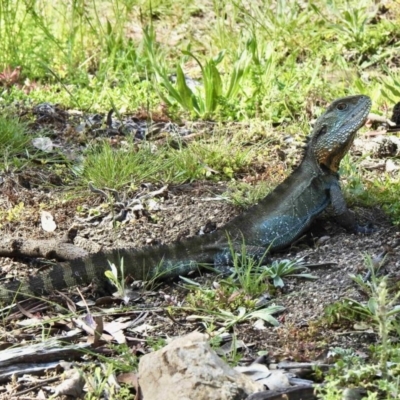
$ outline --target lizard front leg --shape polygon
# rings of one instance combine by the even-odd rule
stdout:
[[[344,198],[341,190],[339,184],[336,183],[331,185],[329,189],[330,195],[331,203],[333,207],[336,221],[347,230],[351,232],[357,233],[370,234],[375,231],[371,224],[365,226],[361,226],[357,224],[354,212],[348,209]]]

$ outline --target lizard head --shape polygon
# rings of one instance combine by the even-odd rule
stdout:
[[[320,166],[327,168],[331,171],[336,173],[339,168],[339,164],[351,145],[358,129],[364,125],[371,107],[371,100],[368,96],[362,95],[355,95],[335,100],[329,107],[324,114],[318,118],[315,124],[309,145],[309,149],[313,154],[315,159]]]

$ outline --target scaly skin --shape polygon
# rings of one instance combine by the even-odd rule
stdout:
[[[147,247],[140,249],[120,249],[92,254],[87,257],[53,265],[50,271],[38,274],[22,282],[14,281],[0,287],[0,302],[10,303],[16,298],[43,294],[80,284],[87,284],[94,280],[101,286],[106,286],[107,282],[104,272],[109,269],[109,262],[119,265],[123,257],[125,276],[130,275],[136,279],[168,278],[186,274],[196,269],[199,264],[208,264],[222,270],[231,264],[231,251],[239,252],[245,242],[247,255],[259,259],[265,255],[266,249],[275,250],[288,246],[302,234],[316,217],[331,203],[338,222],[350,231],[356,232],[363,231],[356,223],[353,213],[347,209],[339,184],[338,170],[340,162],[353,142],[356,132],[365,122],[371,107],[371,101],[367,96],[360,95],[347,97],[334,101],[317,121],[311,134],[301,163],[293,173],[271,193],[257,204],[213,233],[162,246]]]

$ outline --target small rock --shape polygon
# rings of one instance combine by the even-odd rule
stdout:
[[[387,159],[389,160],[386,160],[385,168],[386,172],[388,172],[389,173],[399,169],[399,166],[391,159]]]
[[[174,221],[177,221],[178,222],[182,220],[183,219],[182,214],[178,214],[174,216]]]
[[[76,236],[74,240],[74,245],[81,248],[86,250],[89,252],[94,253],[99,252],[102,248],[102,246],[97,243],[87,239],[81,236]]]
[[[265,390],[263,385],[255,382],[243,374],[236,371],[224,362],[211,348],[207,341],[207,336],[196,332],[190,334],[175,340],[165,347],[155,352],[145,355],[140,359],[139,368],[139,383],[143,396],[143,400],[174,400],[178,399],[185,400],[193,399],[200,400],[233,400],[245,399],[248,395]]]

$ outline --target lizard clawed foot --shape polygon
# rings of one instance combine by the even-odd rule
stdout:
[[[371,234],[375,232],[377,232],[378,229],[370,222],[369,222],[365,225],[356,225],[355,229],[355,233],[360,234]]]

